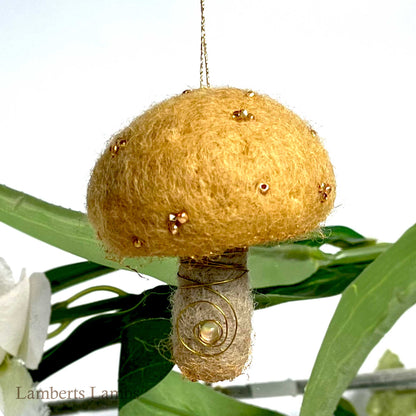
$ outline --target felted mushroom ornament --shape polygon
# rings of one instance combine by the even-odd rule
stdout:
[[[335,181],[332,165],[315,131],[297,115],[267,96],[236,88],[201,88],[180,94],[156,105],[137,118],[126,128],[114,136],[93,169],[88,190],[88,216],[99,238],[112,256],[120,259],[144,256],[179,256],[178,289],[172,299],[172,344],[174,360],[188,379],[212,382],[234,378],[244,371],[251,349],[251,319],[253,308],[247,269],[247,254],[249,246],[298,238],[318,228],[333,207],[335,195]]]

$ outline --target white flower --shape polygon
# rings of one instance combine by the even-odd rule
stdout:
[[[51,288],[48,280],[43,273],[36,273],[27,278],[24,270],[17,284],[14,280],[10,269],[4,260],[0,257],[0,364],[2,363],[7,353],[24,361],[27,368],[36,370],[42,357],[43,349],[47,334],[51,311]]]
[[[32,380],[26,368],[16,359],[7,357],[0,366],[0,414],[7,416],[48,416],[50,413],[46,405],[38,398],[29,396],[28,392],[35,391]]]

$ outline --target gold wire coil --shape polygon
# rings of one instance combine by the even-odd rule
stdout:
[[[197,266],[204,267],[213,267],[240,270],[241,274],[233,278],[206,283],[197,281],[178,273],[178,278],[190,283],[183,286],[179,286],[177,290],[186,290],[200,288],[218,297],[218,302],[212,302],[211,300],[201,299],[190,303],[181,310],[178,315],[175,324],[176,333],[178,339],[183,346],[192,353],[201,357],[214,357],[222,354],[230,348],[236,338],[238,327],[238,318],[234,307],[228,297],[213,288],[213,286],[227,284],[233,282],[247,274],[248,270],[240,265],[226,264],[213,261],[207,261],[202,263],[186,260],[181,263],[193,267]],[[212,307],[222,319],[209,319],[207,318],[193,326],[193,341],[197,341],[197,345],[201,345],[201,350],[199,350],[189,344],[181,333],[181,319],[185,313],[193,308],[197,308],[204,304],[206,304]],[[211,344],[205,342],[198,336],[197,331],[201,324],[209,320],[217,323],[221,336]],[[235,324],[231,332],[231,322]],[[229,309],[228,314],[224,306]],[[220,305],[222,300],[225,305]]]

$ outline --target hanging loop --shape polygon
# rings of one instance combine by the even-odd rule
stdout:
[[[207,45],[206,41],[205,22],[205,14],[204,16],[205,8],[205,0],[200,0],[201,12],[201,38],[200,61],[200,88],[205,88],[203,87],[209,88],[210,86],[209,77],[208,62]],[[205,86],[204,83],[204,77],[205,79]]]

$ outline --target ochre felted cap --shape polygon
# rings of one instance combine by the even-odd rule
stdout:
[[[332,167],[327,154],[316,134],[305,121],[283,106],[267,96],[233,88],[202,88],[178,95],[154,106],[113,137],[94,168],[88,188],[88,215],[100,238],[110,253],[119,258],[143,256],[192,256],[199,257],[222,253],[229,249],[294,238],[316,229],[332,209],[335,196],[335,181]]]

